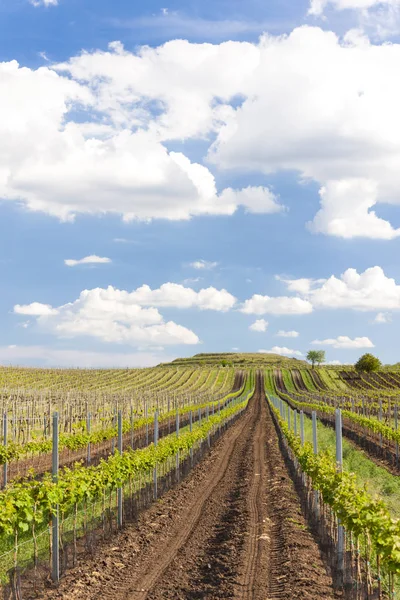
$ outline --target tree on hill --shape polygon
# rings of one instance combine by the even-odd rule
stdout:
[[[321,350],[310,350],[307,354],[306,358],[312,364],[312,368],[314,368],[316,364],[320,365],[321,363],[325,362],[325,351]]]
[[[366,353],[359,358],[355,365],[355,369],[358,371],[363,371],[368,373],[376,371],[380,369],[382,365],[380,360],[376,357],[370,353]]]

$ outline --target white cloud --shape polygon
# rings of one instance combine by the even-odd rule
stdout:
[[[388,313],[379,312],[375,317],[373,323],[378,324],[383,324],[390,323],[392,319],[391,315],[392,314]]]
[[[125,52],[121,43],[111,42],[109,52],[84,53],[65,64],[53,68],[43,67],[37,70],[22,68],[14,61],[0,64],[0,134],[3,140],[0,156],[0,196],[8,200],[22,201],[32,210],[43,211],[64,220],[72,220],[76,215],[113,212],[122,215],[124,220],[161,218],[181,221],[199,215],[232,215],[242,203],[249,210],[268,212],[277,210],[267,198],[269,190],[260,187],[218,192],[213,174],[205,166],[192,162],[181,152],[169,152],[164,143],[168,140],[203,136],[216,127],[230,107],[214,99],[235,96],[238,83],[236,75],[232,81],[231,68],[223,77],[219,71],[212,76],[210,70],[214,60],[223,68],[234,56],[242,62],[241,73],[246,69],[246,55],[257,51],[250,43],[246,50],[241,45],[229,47],[191,44],[176,40],[157,49],[142,48],[137,55]],[[74,122],[70,112],[75,109],[88,118]],[[160,116],[154,114],[154,107],[162,108]]]
[[[91,336],[109,342],[145,345],[198,344],[200,339],[190,330],[172,321],[166,322],[155,307],[144,308],[135,301],[135,292],[131,293],[108,286],[107,290],[99,288],[82,291],[78,299],[73,302],[54,308],[36,303],[26,306],[15,306],[13,311],[19,314],[37,315],[37,323],[42,330],[51,332],[59,337]]]
[[[172,321],[166,323],[156,307],[189,308],[226,312],[235,305],[236,299],[224,289],[220,290],[210,287],[197,292],[180,284],[166,283],[153,291],[148,285],[144,285],[131,292],[116,289],[110,285],[107,289],[98,288],[82,291],[78,299],[73,302],[54,308],[49,305],[35,302],[29,305],[16,305],[13,311],[17,314],[36,316],[39,327],[60,337],[90,336],[98,338],[106,342],[112,342],[158,346],[172,344],[199,344],[199,337],[190,330]]]
[[[257,351],[260,353],[273,354],[279,354],[285,356],[303,356],[303,354],[299,351],[283,347],[274,346],[271,350],[261,350]]]
[[[315,216],[314,221],[308,224],[311,230],[317,232],[344,238],[365,237],[380,239],[393,239],[400,235],[400,228],[394,229],[389,222],[377,216],[375,211],[369,211],[377,203],[378,190],[376,182],[368,179],[345,179],[338,181],[329,181],[320,189],[321,208]]]
[[[104,257],[100,257],[96,255],[90,255],[78,260],[74,259],[65,259],[64,261],[65,265],[70,266],[74,266],[84,264],[103,264],[110,263],[112,262],[110,258]]]
[[[233,42],[196,44],[177,39],[156,47],[141,47],[134,54],[125,50],[121,42],[111,42],[108,51],[84,52],[59,65],[37,69],[20,68],[16,62],[1,63],[0,92],[0,197],[24,203],[32,210],[43,211],[63,219],[72,219],[77,214],[118,213],[126,220],[159,218],[181,220],[201,215],[231,215],[242,205],[248,212],[265,213],[283,210],[272,190],[259,186],[238,190],[217,188],[211,165],[220,169],[263,174],[295,170],[302,182],[317,182],[321,191],[321,209],[310,225],[313,231],[346,238],[360,236],[387,240],[398,236],[400,231],[374,211],[381,203],[400,205],[400,122],[398,116],[400,89],[397,73],[400,54],[400,44],[372,44],[365,36],[353,31],[340,40],[334,33],[303,25],[287,35],[264,35],[259,43]],[[181,152],[167,151],[169,141],[213,140],[206,157],[208,167],[191,161]],[[357,0],[335,0],[334,6],[343,7]],[[377,2],[358,0],[359,7],[370,7]],[[80,116],[79,123],[73,120],[77,110]],[[326,3],[322,0],[319,5],[322,11]]]
[[[312,312],[313,308],[311,303],[307,300],[294,297],[272,297],[255,294],[249,299],[245,301],[240,311],[247,314],[257,314],[255,315],[272,314],[280,315],[287,314],[307,314]]]
[[[15,345],[7,347],[4,346],[0,347],[0,360],[2,364],[21,365],[25,364],[38,366],[55,367],[105,368],[118,367],[148,367],[172,360],[176,356],[170,356],[157,353],[157,351],[151,352],[119,353],[110,353],[91,351],[86,351],[78,349],[62,349],[40,346],[20,346]]]
[[[268,322],[264,319],[259,319],[249,326],[250,330],[258,332],[264,332],[266,331],[268,326]]]
[[[114,237],[113,242],[117,243],[126,244],[138,244],[138,242],[136,241],[125,238],[115,238]]]
[[[231,188],[226,188],[221,194],[220,199],[228,206],[234,207],[239,205],[244,207],[247,212],[258,214],[270,214],[284,211],[285,207],[279,203],[278,196],[266,187],[253,187],[249,186],[241,190],[235,190]]]
[[[170,283],[165,283],[160,286],[160,288],[152,290],[148,285],[142,285],[130,294],[131,300],[139,305],[144,306],[170,307],[179,308],[198,308],[202,310],[213,310],[225,312],[233,308],[236,302],[236,298],[224,289],[218,290],[214,287],[204,288],[197,292],[180,284]]]
[[[221,168],[254,171],[269,173],[285,170],[295,170],[303,182],[315,181],[320,184],[322,208],[311,227],[314,231],[346,238],[358,236],[392,240],[400,231],[372,211],[377,203],[400,204],[400,169],[400,125],[397,114],[400,97],[400,85],[395,75],[400,53],[400,44],[371,44],[365,36],[353,33],[340,40],[334,33],[314,27],[303,26],[286,35],[277,37],[267,35],[260,41],[258,65],[248,79],[245,102],[227,118],[209,152],[209,159]]]
[[[198,283],[204,279],[201,277],[195,277],[193,278],[187,278],[182,281],[182,284],[186,286],[187,285],[195,284]]]
[[[329,361],[323,364],[337,366],[343,364],[340,360],[333,360]]]
[[[279,337],[292,338],[296,338],[299,336],[299,332],[292,330],[293,331],[288,331],[280,330],[276,335]]]
[[[191,268],[192,267],[198,270],[204,270],[211,269],[215,268],[218,264],[218,262],[208,261],[206,261],[202,259],[190,263]]]
[[[347,336],[339,336],[335,339],[315,340],[311,342],[314,345],[329,345],[335,348],[339,349],[372,348],[375,346],[368,337],[357,337],[353,339]]]
[[[30,0],[30,2],[32,5],[36,7],[43,6],[47,7],[48,6],[54,6],[58,5],[58,0]]]
[[[393,278],[387,277],[381,267],[377,266],[367,269],[359,274],[355,268],[348,268],[339,278],[333,275],[327,279],[323,280],[302,279],[296,280],[279,279],[285,282],[289,290],[294,291],[302,290],[302,295],[311,303],[314,308],[351,309],[364,311],[381,310],[400,310],[400,287]]]
[[[311,0],[309,10],[309,14],[317,16],[323,14],[325,8],[329,6],[339,11],[348,9],[359,10],[364,10],[376,7],[388,6],[395,7],[400,5],[400,0]]]
[[[43,304],[38,302],[34,302],[28,305],[20,305],[18,304],[14,306],[14,313],[16,314],[36,316],[42,316],[57,315],[58,313],[57,309],[55,309],[48,304]]]

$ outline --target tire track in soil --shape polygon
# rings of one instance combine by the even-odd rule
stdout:
[[[140,516],[138,526],[129,525],[108,544],[103,543],[96,554],[68,573],[58,589],[49,591],[44,597],[68,600],[206,600],[235,599],[272,600],[287,599],[310,600],[333,599],[332,582],[327,573],[318,548],[303,517],[300,502],[280,451],[278,437],[262,391],[262,376],[257,382],[257,392],[250,402],[247,411],[220,439],[209,454],[194,470],[191,476]]]
[[[262,379],[258,376],[256,392],[248,411],[246,428],[236,443],[235,452],[218,490],[209,497],[207,504],[203,508],[199,524],[157,584],[146,597],[149,600],[158,600],[178,598],[185,598],[189,600],[234,598],[243,599],[254,598],[254,581],[260,567],[258,557],[266,538],[261,536],[261,521],[263,486],[264,449],[263,438],[265,415],[265,407],[262,402]],[[267,579],[267,568],[264,568],[264,578]]]

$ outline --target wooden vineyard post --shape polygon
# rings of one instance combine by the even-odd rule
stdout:
[[[336,462],[338,471],[342,471],[343,463],[343,451],[342,428],[342,420],[341,409],[336,409],[335,414],[336,449]],[[344,529],[338,518],[338,527],[337,538],[338,542],[337,549],[338,554],[337,557],[337,570],[339,587],[343,584],[344,561]]]
[[[58,583],[60,574],[59,569],[59,510],[58,505],[54,507],[54,512],[52,516],[52,579],[54,583]],[[59,461],[59,416],[58,412],[53,413],[52,450],[52,478],[54,483],[57,483],[58,479]]]
[[[379,422],[382,422],[382,399],[380,399],[379,402]],[[380,446],[382,449],[382,434],[380,431]]]
[[[86,426],[87,430],[87,434],[89,437],[87,447],[87,464],[90,465],[91,459],[91,444],[90,440],[91,426],[91,414],[89,411],[87,414],[87,422]]]
[[[6,449],[7,446],[7,414],[8,413],[4,412],[3,417],[3,444]],[[8,468],[7,462],[6,460],[3,466],[3,488],[5,488],[7,484]]]
[[[121,528],[123,523],[123,488],[119,487],[117,492],[118,506],[118,527]],[[120,409],[118,412],[118,451],[120,456],[122,455],[123,451],[122,424],[122,412]]]
[[[179,468],[180,462],[179,449],[176,454],[176,474],[177,480],[179,483]],[[179,424],[180,426],[179,419],[179,411],[177,408],[176,413],[176,437],[179,438]]]
[[[312,411],[312,420],[313,442],[313,451],[316,456],[318,453],[317,426],[317,415],[316,411]],[[318,519],[319,516],[319,500],[318,491],[316,490],[314,491],[315,509],[315,514]]]
[[[154,446],[158,446],[158,412],[156,411],[154,415]],[[154,500],[157,500],[158,491],[157,486],[157,466],[156,464],[153,471],[154,495]]]

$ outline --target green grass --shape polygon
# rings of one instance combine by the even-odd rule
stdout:
[[[302,378],[309,392],[318,392],[319,390],[315,385],[313,380],[309,371],[309,369],[302,369],[300,372]]]
[[[362,486],[366,486],[369,493],[375,498],[380,498],[385,502],[393,517],[400,518],[400,478],[390,473],[386,469],[375,464],[363,451],[358,449],[345,439],[343,439],[343,465],[344,469],[355,474],[358,482]],[[324,425],[318,421],[317,425],[318,447],[318,451],[329,450],[334,456],[336,440],[334,430]],[[311,419],[305,417],[305,439],[312,444],[312,424]]]

